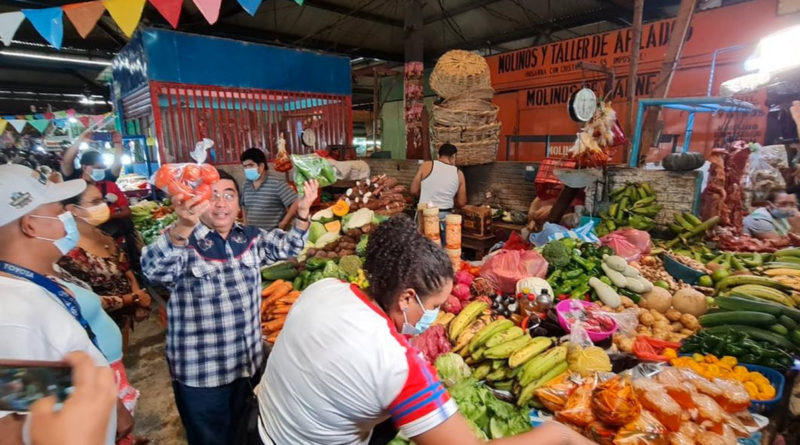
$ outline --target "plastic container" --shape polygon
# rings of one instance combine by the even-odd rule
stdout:
[[[677,261],[670,256],[662,253],[661,258],[663,262],[664,268],[674,279],[682,281],[690,285],[696,285],[700,277],[706,275],[704,272],[686,266]]]
[[[753,401],[749,411],[760,414],[767,414],[775,408],[782,398],[786,380],[784,376],[779,372],[771,368],[758,365],[740,364],[752,372],[759,372],[767,378],[776,391],[776,396],[772,399],[764,401]]]
[[[461,249],[461,232],[462,216],[459,214],[448,214],[445,218],[446,237],[445,235],[446,249]]]
[[[441,245],[439,212],[438,208],[434,207],[432,208],[425,208],[423,211],[423,233],[425,237],[438,244]]]
[[[447,254],[450,259],[454,269],[456,271],[460,270],[462,261],[461,257],[462,253],[461,248],[455,249],[449,249],[445,249]]]
[[[560,326],[568,333],[572,331],[563,313],[569,312],[570,305],[572,301],[576,301],[582,304],[584,308],[595,306],[597,306],[595,303],[578,300],[565,299],[556,305],[556,312]],[[598,343],[610,337],[617,331],[618,327],[616,320],[612,318],[611,319],[613,326],[611,330],[602,332],[586,330],[586,331],[590,339],[593,343]]]

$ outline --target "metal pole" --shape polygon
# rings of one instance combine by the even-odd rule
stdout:
[[[377,146],[377,127],[379,107],[379,80],[377,70],[373,67],[373,100],[372,121],[372,125],[373,147],[372,149],[373,153],[378,151]]]
[[[631,134],[635,123],[634,104],[636,96],[636,88],[638,73],[638,68],[640,53],[644,0],[635,0],[633,14],[633,22],[632,29],[633,35],[630,68],[628,82],[628,134]]]

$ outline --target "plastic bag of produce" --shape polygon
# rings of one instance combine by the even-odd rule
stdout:
[[[727,412],[731,413],[746,410],[751,405],[751,399],[747,390],[741,382],[729,379],[715,378],[712,382],[722,389],[722,395],[715,399]]]
[[[569,238],[576,239],[582,242],[596,243],[599,240],[593,231],[596,223],[591,219],[588,223],[571,230],[558,224],[550,223],[545,223],[541,232],[530,234],[529,239],[531,243],[538,247],[540,247],[551,241],[564,238]]]
[[[291,155],[291,161],[295,168],[295,174],[294,181],[300,196],[304,195],[303,187],[305,182],[311,180],[317,180],[321,188],[335,183],[337,179],[335,171],[331,164],[325,159],[315,154],[307,154],[305,155]]]
[[[633,384],[638,399],[644,408],[652,412],[662,424],[672,431],[678,431],[681,424],[683,409],[675,400],[670,397],[666,389],[655,381],[650,379],[637,379]]]
[[[568,373],[564,373],[534,392],[539,401],[550,411],[555,413],[561,411],[565,406],[570,396],[578,386],[575,380],[581,380]]]
[[[591,406],[592,402],[592,394],[597,384],[597,379],[593,378],[587,380],[572,392],[562,410],[556,412],[556,419],[560,422],[576,426],[580,428],[584,428],[596,420]]]
[[[521,279],[529,277],[534,277],[545,278],[548,266],[546,260],[538,253],[532,250],[527,251],[509,250],[501,250],[496,253],[484,263],[480,270],[480,276],[486,279],[497,289],[506,294],[514,294],[516,290],[516,283]]]
[[[428,363],[433,364],[440,355],[447,353],[451,351],[451,343],[448,338],[444,325],[438,324],[429,328],[422,333],[411,340],[412,345],[421,353]]]
[[[610,425],[621,426],[625,425],[636,419],[641,411],[641,407],[637,399],[629,377],[625,376],[618,376],[599,384],[594,390],[592,398],[592,409],[596,418],[601,421]]]
[[[674,368],[670,367],[665,369],[655,376],[655,381],[662,385],[672,399],[685,409],[693,409],[695,406],[692,398],[692,394],[695,390],[692,384],[686,381],[684,376],[679,368]]]
[[[639,260],[643,256],[649,254],[651,241],[649,233],[635,229],[629,228],[618,230],[601,238],[600,240],[602,244],[611,247],[617,255],[623,257],[626,261],[630,262]]]
[[[614,445],[668,445],[668,436],[666,428],[657,420],[653,414],[643,410],[637,419],[622,427],[618,432],[614,440]]]
[[[586,427],[585,434],[586,436],[595,442],[600,445],[613,445],[617,431],[616,427],[611,426],[599,421],[594,421]]]
[[[184,199],[190,199],[196,197],[200,197],[200,201],[210,199],[211,195],[211,185],[219,180],[219,174],[215,167],[209,164],[183,163],[181,164],[163,164],[156,172],[153,176],[151,182],[159,189],[166,193],[172,198],[181,196]]]
[[[749,157],[749,165],[747,174],[744,184],[744,190],[751,192],[751,203],[757,203],[765,201],[772,190],[784,189],[786,185],[785,181],[778,168],[771,165],[767,160],[764,153],[760,149],[751,153]]]

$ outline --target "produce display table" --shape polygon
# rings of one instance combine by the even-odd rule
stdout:
[[[496,243],[497,237],[493,234],[481,237],[462,232],[462,250],[472,250],[475,254],[475,260],[481,260],[492,246]]]
[[[507,223],[505,222],[501,221],[493,223],[494,229],[494,233],[497,240],[507,240],[511,234],[511,233],[515,232],[519,233],[526,225]]]

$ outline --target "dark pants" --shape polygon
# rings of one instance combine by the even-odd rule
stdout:
[[[231,440],[236,422],[244,413],[247,399],[252,392],[252,387],[247,378],[240,378],[229,384],[210,388],[199,388],[187,386],[173,380],[173,387],[176,403],[187,437],[189,445],[226,445]]]

